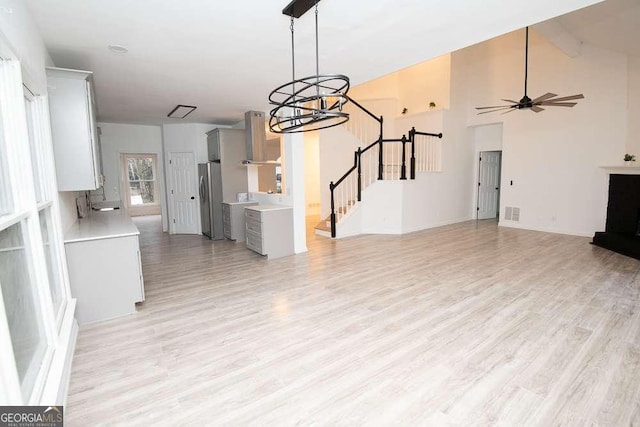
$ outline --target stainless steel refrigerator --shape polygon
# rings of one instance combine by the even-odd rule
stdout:
[[[223,199],[222,194],[222,181],[220,160],[216,161],[198,164],[200,201],[202,234],[213,240],[224,239],[222,204]]]

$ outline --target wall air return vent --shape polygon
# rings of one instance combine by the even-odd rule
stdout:
[[[519,221],[520,212],[520,208],[518,207],[513,207],[512,216],[511,220],[514,221]]]
[[[505,210],[505,220],[515,221],[519,221],[520,212],[520,208],[516,207],[506,207]]]

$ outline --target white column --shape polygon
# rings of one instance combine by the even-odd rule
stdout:
[[[302,253],[307,251],[306,240],[306,222],[305,187],[304,154],[304,138],[302,133],[293,133],[291,134],[284,134],[284,160],[285,164],[284,166],[286,179],[285,188],[286,194],[290,199],[293,207],[294,245],[294,249],[295,253]]]

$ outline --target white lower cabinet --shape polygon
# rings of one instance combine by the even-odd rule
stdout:
[[[81,219],[65,237],[65,248],[72,296],[77,299],[76,318],[80,324],[106,320],[136,312],[135,304],[145,299],[139,243],[139,232],[129,217],[122,213],[106,213],[92,214],[89,218]]]
[[[235,202],[231,203],[222,203],[223,211],[223,226],[225,238],[239,242],[245,242],[245,208],[249,206],[255,206],[259,204],[256,202]]]
[[[271,205],[260,205],[245,207],[246,246],[250,249],[270,259],[278,258],[294,254],[293,221],[293,208],[285,206]]]

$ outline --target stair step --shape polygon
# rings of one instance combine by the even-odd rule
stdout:
[[[316,228],[315,230],[315,234],[319,236],[328,237],[326,238],[331,238],[331,234],[330,230],[325,230]]]
[[[328,217],[321,221],[314,227],[316,231],[320,231],[331,232],[331,228],[330,217]]]

